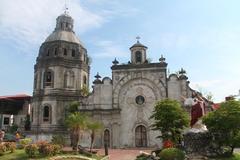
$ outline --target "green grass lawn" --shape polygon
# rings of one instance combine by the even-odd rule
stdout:
[[[17,150],[13,153],[7,152],[3,154],[5,155],[1,156],[0,155],[0,159],[3,160],[30,160],[28,159],[37,160],[46,160],[50,157],[43,157],[39,155],[37,157],[33,158],[29,158],[23,149],[19,150],[19,149]],[[102,157],[95,156],[91,158],[95,158],[97,160],[101,159]],[[71,154],[61,154],[59,155],[62,155],[66,156]]]

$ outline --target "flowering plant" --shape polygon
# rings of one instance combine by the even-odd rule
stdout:
[[[174,145],[172,141],[168,139],[164,141],[163,144],[163,148],[172,148]]]

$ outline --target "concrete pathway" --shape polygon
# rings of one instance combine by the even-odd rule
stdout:
[[[110,160],[135,160],[136,156],[140,154],[140,151],[145,151],[143,152],[151,153],[151,150],[149,149],[141,149],[143,150],[139,149],[109,149],[109,154]],[[105,154],[104,149],[100,149],[98,153],[98,154],[103,155]]]

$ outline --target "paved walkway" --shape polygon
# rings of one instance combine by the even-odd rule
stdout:
[[[109,149],[108,151],[110,159],[108,160],[135,160],[136,156],[140,154],[140,151],[145,151],[143,152],[151,153],[151,151],[153,150],[144,148],[142,149],[136,148],[136,149],[134,148],[132,149]],[[99,149],[97,154],[101,155],[105,155],[105,153],[104,149]],[[72,150],[71,147],[64,147],[63,151],[64,150],[66,151],[70,151]]]
[[[140,151],[145,151],[143,152],[151,153],[151,150],[149,149],[141,149],[143,150],[139,149],[109,149],[108,153],[109,151],[110,160],[135,160],[136,156],[139,155]],[[104,153],[104,149],[100,149],[98,153],[99,154],[104,155],[105,151]]]

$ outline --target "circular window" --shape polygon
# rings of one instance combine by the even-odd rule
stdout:
[[[145,101],[144,97],[140,95],[138,96],[137,96],[135,100],[138,105],[142,105]]]

